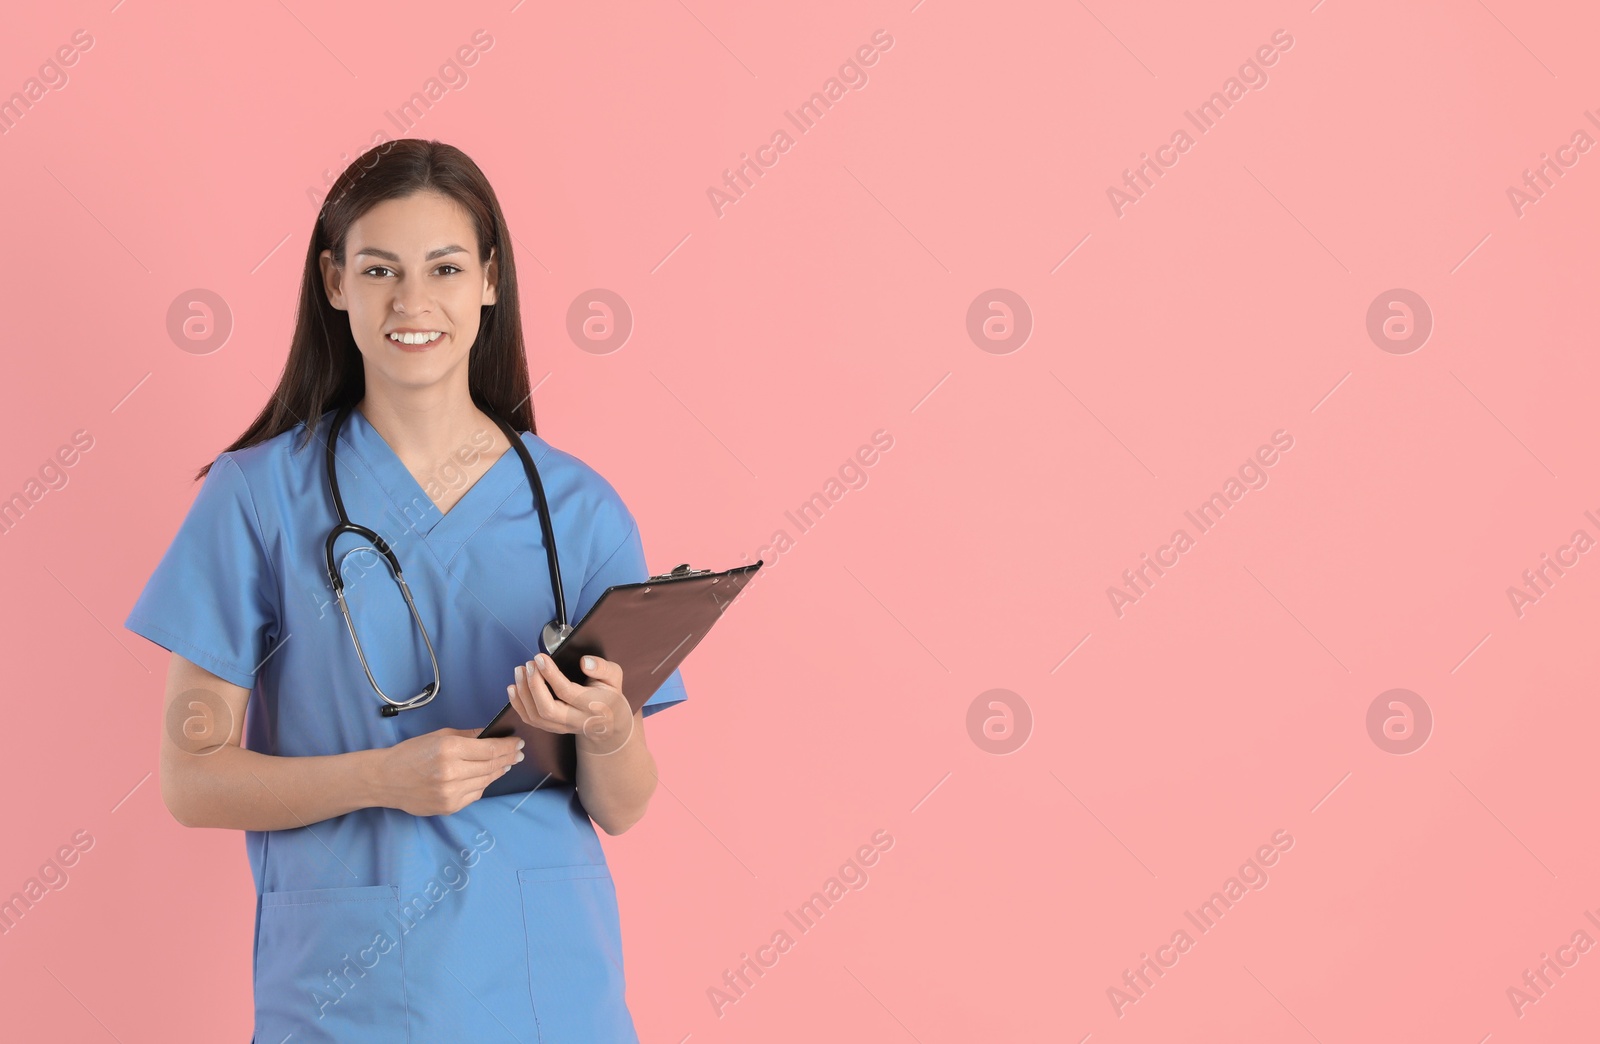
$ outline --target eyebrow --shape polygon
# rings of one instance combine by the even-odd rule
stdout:
[[[398,254],[374,247],[369,247],[357,252],[356,256],[371,256],[398,263],[401,259]],[[431,250],[423,260],[428,261],[453,253],[466,253],[466,249],[458,245],[451,245]]]

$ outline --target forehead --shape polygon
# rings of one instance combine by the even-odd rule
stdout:
[[[396,259],[396,255],[436,257],[459,247],[472,253],[476,244],[475,230],[469,212],[454,199],[432,190],[380,202],[360,216],[351,225],[347,240],[351,254],[363,252]]]

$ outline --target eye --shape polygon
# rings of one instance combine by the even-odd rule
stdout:
[[[374,265],[362,271],[362,275],[372,275],[378,272],[393,274],[393,270],[387,266],[381,265]],[[464,271],[462,267],[447,263],[440,266],[437,271],[443,274],[452,275]]]

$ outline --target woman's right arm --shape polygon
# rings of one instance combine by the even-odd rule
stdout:
[[[159,762],[163,800],[180,825],[262,831],[303,827],[365,807],[391,807],[417,815],[447,815],[478,799],[485,788],[521,758],[522,741],[512,737],[479,740],[473,730],[441,729],[386,747],[325,756],[290,757],[266,755],[240,746],[250,690],[232,684],[173,652],[169,668]]]

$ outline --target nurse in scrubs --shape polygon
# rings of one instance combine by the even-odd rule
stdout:
[[[687,698],[677,671],[634,715],[619,666],[596,657],[582,685],[563,678],[539,651],[538,633],[556,614],[539,516],[522,463],[489,411],[509,421],[533,456],[547,495],[571,621],[579,621],[607,587],[649,578],[638,526],[618,492],[589,465],[536,435],[511,239],[495,194],[474,161],[450,145],[408,138],[373,148],[342,174],[319,215],[305,259],[296,327],[281,380],[257,418],[209,465],[186,517],[125,622],[128,628],[171,651],[159,772],[164,800],[180,824],[242,830],[258,896],[254,944],[255,1042],[384,1041],[632,1042],[615,887],[593,824],[615,836],[641,819],[657,782],[642,718]],[[351,520],[376,530],[395,552],[438,661],[442,684],[435,699],[388,716],[376,690],[405,699],[433,680],[428,651],[387,564],[355,536],[340,535],[335,557],[372,678],[366,676],[327,577],[324,541],[337,520],[325,479],[325,446],[333,417],[352,406],[335,445],[340,492]],[[520,740],[475,738],[508,698],[530,725],[576,736],[576,783],[484,798],[481,792],[520,758]]]

